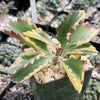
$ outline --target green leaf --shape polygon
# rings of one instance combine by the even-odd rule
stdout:
[[[16,69],[17,71],[20,67],[25,66],[33,61],[38,54],[36,51],[35,53],[33,49],[28,49],[28,50],[20,54],[19,56],[11,66],[9,72],[11,74],[15,72],[16,72]]]
[[[42,69],[46,67],[49,67],[48,61],[49,61],[51,57],[49,56],[40,56],[40,58],[39,59],[35,59],[33,63],[26,65],[28,66],[22,67],[18,70],[12,75],[12,81],[15,82],[20,82],[20,83],[28,79],[36,73],[40,71]]]
[[[17,22],[12,21],[8,24],[10,25],[3,28],[6,30],[10,31],[13,30],[17,35],[19,33],[24,36],[23,33],[24,32],[28,31],[32,31],[32,29],[36,29],[36,25],[28,21],[24,21],[20,19],[18,19]]]
[[[85,16],[85,12],[83,11],[76,11],[78,12],[74,12],[66,17],[64,20],[65,21],[62,21],[61,25],[58,26],[57,31],[57,37],[61,44],[61,47],[65,47],[65,46],[68,41],[66,38],[68,32],[69,34],[70,32],[70,30],[71,26],[75,26],[78,22],[79,24],[79,21],[83,20],[84,16]]]
[[[98,53],[96,49],[94,48],[96,47],[94,47],[89,43],[83,41],[79,41],[71,45],[69,45],[67,46],[62,54],[63,58],[64,57],[68,55],[72,55],[70,54],[75,55],[92,55],[90,56],[95,55],[99,54]]]
[[[66,71],[67,75],[69,78],[75,89],[79,94],[82,88],[81,80],[82,80],[83,67],[82,62],[78,59],[80,58],[72,57],[71,58],[62,62],[62,64],[64,68]]]
[[[80,27],[75,33],[70,43],[70,44],[74,43],[78,41],[84,41],[88,42],[99,33],[99,30],[98,29],[94,29],[90,24],[86,23],[80,26]]]

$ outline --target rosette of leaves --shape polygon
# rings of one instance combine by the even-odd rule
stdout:
[[[5,1],[1,1],[3,2],[0,2],[0,9],[2,14],[1,15],[1,23],[3,21],[4,17],[9,11],[9,9],[15,9],[16,11],[16,7],[14,7],[13,3],[14,5],[14,1],[9,1],[7,5]]]
[[[96,2],[96,0],[75,0],[73,3],[73,9],[77,10],[82,9],[80,10],[85,9],[95,4]]]
[[[53,64],[55,65],[59,63],[63,66],[66,72],[66,73],[70,80],[73,86],[78,93],[80,93],[82,88],[84,77],[84,61],[81,61],[80,59],[80,55],[83,55],[90,56],[95,55],[98,53],[94,47],[89,43],[88,43],[93,37],[99,33],[99,31],[98,29],[94,29],[91,25],[87,23],[83,23],[85,15],[85,12],[83,11],[77,11],[68,15],[57,28],[57,38],[61,45],[61,47],[59,47],[54,43],[52,41],[48,34],[45,33],[41,28],[37,28],[36,25],[28,21],[23,21],[18,19],[18,21],[16,22],[10,22],[8,28],[7,26],[4,30],[5,33],[14,37],[25,43],[34,49],[35,50],[32,50],[30,49],[20,54],[19,56],[13,64],[11,65],[10,72],[12,75],[12,81],[18,83],[20,83],[28,79],[36,73],[42,70],[43,69],[48,67]],[[56,53],[50,52],[48,49],[48,45],[49,45],[53,46],[56,50]],[[79,55],[78,57],[70,57],[68,60],[68,56],[70,55]],[[52,59],[53,63],[50,62]]]
[[[89,85],[88,86],[83,96],[82,100],[99,100],[100,98],[100,82],[95,79],[90,79]]]
[[[0,63],[4,64],[2,65],[10,66],[16,59],[21,51],[21,49],[15,46],[9,45],[10,44],[6,44],[2,43],[4,44],[0,44]]]

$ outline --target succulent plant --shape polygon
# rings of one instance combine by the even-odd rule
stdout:
[[[10,44],[6,44],[2,43],[4,44],[0,44],[0,63],[4,64],[2,65],[10,66],[16,59],[21,51],[21,49],[15,46],[9,45]]]
[[[100,100],[100,82],[95,79],[93,79],[91,78],[88,86],[86,90],[82,99],[83,100]]]
[[[4,17],[9,11],[9,9],[16,9],[13,4],[14,4],[14,1],[9,1],[7,5],[5,1],[1,1],[3,2],[0,2],[0,10],[2,14],[1,15],[1,23],[3,21]]]
[[[57,8],[58,4],[62,1],[60,0],[43,0],[44,3],[47,3],[55,5]]]
[[[17,47],[22,48],[25,44],[20,41],[17,39],[13,37],[8,37],[6,41],[6,42],[15,46],[19,46]]]
[[[47,11],[45,7],[37,7],[38,12],[44,16],[48,15],[47,14]]]
[[[96,2],[96,0],[75,0],[73,3],[73,9],[77,10],[82,9],[80,10],[85,9],[95,4]]]
[[[12,64],[9,72],[12,74],[12,81],[18,83],[20,83],[28,79],[35,74],[43,69],[47,68],[53,65],[54,65],[54,67],[58,64],[59,64],[63,67],[73,86],[78,93],[82,92],[81,91],[84,79],[84,67],[85,61],[83,60],[81,60],[81,55],[88,56],[96,55],[98,53],[94,47],[89,43],[88,42],[95,36],[99,33],[99,29],[94,29],[91,25],[87,23],[82,23],[84,22],[85,12],[83,11],[75,11],[67,16],[58,27],[57,30],[57,35],[56,35],[60,45],[59,45],[52,41],[52,37],[45,33],[41,28],[37,28],[36,25],[28,21],[19,20],[19,18],[17,22],[11,22],[10,21],[9,26],[5,27],[4,31],[5,33],[14,37],[25,43],[31,47],[34,48],[23,52],[23,54],[22,52],[13,64]]]

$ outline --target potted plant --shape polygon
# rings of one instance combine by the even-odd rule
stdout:
[[[24,50],[24,52],[20,54],[18,58],[16,60],[11,66],[9,71],[12,75],[12,81],[16,83],[21,83],[26,80],[33,76],[35,77],[37,92],[37,96],[39,100],[77,100],[81,99],[81,97],[85,89],[91,75],[91,71],[87,70],[86,72],[85,70],[90,68],[91,69],[93,68],[88,58],[89,57],[97,54],[98,53],[94,47],[89,43],[88,43],[92,38],[98,34],[99,30],[100,29],[94,29],[91,25],[87,23],[82,23],[84,22],[85,12],[83,11],[75,11],[68,15],[57,28],[57,39],[50,36],[44,32],[41,28],[37,28],[35,24],[32,23],[27,21],[23,21],[19,19],[18,20],[17,22],[10,22],[8,26],[3,29],[5,33],[14,37],[25,43],[31,47],[30,49]],[[85,72],[85,76],[84,78],[84,74]]]

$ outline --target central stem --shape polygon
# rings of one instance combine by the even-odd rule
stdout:
[[[56,56],[54,60],[54,64],[56,65],[57,64],[59,55],[60,55],[60,51],[64,49],[62,48],[58,48],[56,52]]]

